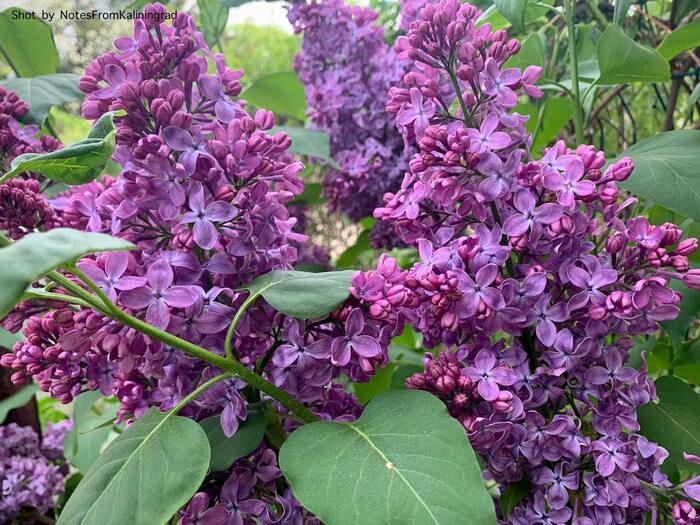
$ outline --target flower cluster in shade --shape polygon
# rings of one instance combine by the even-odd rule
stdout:
[[[397,58],[395,51],[385,43],[383,29],[377,22],[378,13],[369,8],[349,5],[342,0],[313,0],[309,2],[294,2],[289,9],[288,16],[296,31],[303,34],[301,50],[295,59],[295,68],[306,90],[309,119],[315,128],[329,132],[331,153],[338,167],[328,167],[323,184],[332,208],[347,213],[351,219],[358,220],[371,214],[385,192],[397,190],[412,152],[404,148],[404,144],[394,125],[394,118],[385,111],[389,88],[399,82],[405,71],[405,62]]]
[[[53,507],[56,499],[63,491],[64,476],[66,472],[62,451],[64,437],[70,429],[70,420],[54,424],[49,424],[40,443],[39,437],[31,427],[22,427],[14,423],[0,427],[0,523],[13,523],[18,520],[23,523],[29,523],[27,515],[36,512],[43,514]]]
[[[40,190],[40,184],[31,173],[24,173],[19,177],[0,185],[0,230],[4,230],[10,239],[19,239],[29,231],[46,230],[56,226],[59,220],[55,211],[47,202]],[[39,135],[39,126],[32,124],[26,125],[21,122],[29,113],[30,107],[14,93],[0,86],[0,171],[5,174],[11,167],[12,161],[21,155],[46,153],[61,148],[60,141],[49,135]]]
[[[290,269],[303,257],[322,256],[317,248],[306,248],[306,237],[297,231],[296,217],[286,208],[303,189],[302,166],[287,150],[292,142],[285,133],[271,133],[275,116],[262,108],[252,116],[239,99],[241,71],[227,69],[222,55],[211,53],[190,16],[180,11],[170,25],[147,19],[135,21],[133,36],[116,40],[117,49],[93,60],[79,82],[84,93],[83,116],[94,121],[107,111],[123,110],[127,113],[117,119],[115,159],[121,166],[121,174],[70,189],[49,201],[64,226],[109,234],[131,241],[138,249],[86,257],[77,265],[117,306],[154,326],[223,355],[226,332],[236,312],[249,294],[240,287],[271,270]],[[6,330],[21,330],[26,337],[0,358],[0,364],[14,369],[14,383],[35,382],[53,397],[68,403],[84,390],[97,390],[120,400],[119,420],[139,417],[151,406],[167,411],[219,370],[93,311],[57,302],[30,301],[19,304],[2,322]],[[238,360],[251,368],[257,365],[268,379],[325,419],[352,420],[362,409],[353,396],[332,381],[341,375],[363,382],[387,362],[388,341],[403,328],[396,309],[410,298],[396,280],[397,262],[384,257],[376,270],[355,274],[349,299],[326,317],[304,321],[287,318],[260,300],[249,307],[235,328],[232,351]],[[207,507],[225,507],[227,523],[249,522],[253,517],[273,523],[280,512],[302,512],[281,481],[271,486],[270,479],[239,476],[221,488],[221,495],[196,496],[186,510],[193,515]],[[242,380],[222,380],[179,412],[196,420],[218,413],[225,435],[234,435],[249,413]],[[269,520],[255,503],[246,510],[234,502],[277,486],[279,496],[269,494]],[[205,489],[226,481],[217,474],[205,482]],[[156,4],[145,7],[148,12],[163,11],[163,6]]]
[[[689,268],[688,257],[699,244],[671,222],[656,226],[635,215],[636,202],[616,186],[634,173],[628,157],[607,166],[603,153],[585,144],[572,149],[559,141],[536,160],[530,150],[531,139],[522,126],[526,119],[513,111],[519,97],[541,95],[535,84],[540,68],[504,68],[505,61],[519,50],[519,43],[487,25],[476,25],[477,9],[456,0],[445,0],[424,6],[404,37],[397,39],[398,56],[413,62],[401,86],[392,87],[387,109],[396,116],[401,134],[419,147],[398,191],[386,195],[374,217],[393,224],[405,242],[418,248],[421,260],[402,276],[411,304],[398,310],[423,335],[427,347],[444,346],[448,351],[425,355],[425,371],[408,378],[408,387],[429,391],[444,401],[451,415],[463,425],[484,466],[485,476],[496,481],[502,491],[527,479],[533,487],[503,523],[643,524],[647,515],[672,518],[678,523],[693,523],[698,504],[698,490],[673,488],[660,468],[668,452],[640,435],[635,409],[655,398],[654,386],[645,369],[627,366],[635,336],[655,332],[659,322],[676,317],[681,296],[669,286],[673,278],[700,289],[700,273]],[[457,103],[445,101],[441,87],[450,82]]]

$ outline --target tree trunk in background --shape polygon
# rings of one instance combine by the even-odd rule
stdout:
[[[30,426],[41,436],[38,414],[38,409],[36,399],[32,398],[30,402],[19,408],[10,411],[6,419],[3,424],[15,423],[21,426]],[[8,369],[0,367],[0,400],[4,400],[23,388],[23,386],[13,384],[10,379],[12,371]]]

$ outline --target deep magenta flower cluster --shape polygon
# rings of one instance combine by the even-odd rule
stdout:
[[[660,468],[668,452],[640,435],[635,410],[655,397],[654,387],[643,366],[639,371],[625,365],[635,335],[657,331],[658,322],[676,317],[680,295],[668,286],[676,278],[697,289],[698,275],[688,267],[688,255],[697,248],[697,239],[686,238],[675,224],[652,225],[634,214],[635,202],[615,186],[633,173],[629,158],[605,166],[605,156],[590,145],[569,150],[562,141],[547,150],[542,159],[533,160],[523,118],[513,110],[520,95],[538,96],[538,68],[503,68],[505,61],[519,50],[519,43],[487,25],[476,25],[477,10],[456,0],[445,0],[423,7],[396,48],[414,64],[401,85],[393,88],[387,107],[407,141],[415,141],[421,151],[413,156],[399,192],[386,194],[384,206],[375,210],[375,217],[392,224],[405,241],[417,246],[421,260],[400,279],[409,291],[410,307],[398,309],[424,336],[427,347],[446,345],[450,350],[425,356],[425,371],[408,378],[408,387],[427,390],[444,401],[450,413],[461,422],[484,463],[486,477],[496,480],[502,491],[525,479],[533,488],[503,523],[575,523],[579,525],[645,523],[646,516],[693,515],[698,498],[686,492],[695,502],[657,499],[655,493],[671,486]],[[451,104],[442,91],[450,83],[456,102]],[[693,519],[678,519],[676,523],[694,523]]]
[[[287,150],[292,142],[285,133],[268,133],[275,123],[272,113],[260,109],[251,117],[239,99],[241,72],[228,70],[222,56],[211,53],[190,17],[180,11],[171,24],[137,20],[132,38],[117,39],[117,49],[92,61],[79,84],[86,94],[83,116],[95,120],[108,111],[125,110],[117,120],[115,160],[123,167],[120,175],[73,188],[50,201],[65,226],[113,234],[136,244],[136,251],[108,253],[82,259],[77,266],[118,306],[153,325],[223,355],[225,334],[235,313],[249,294],[240,287],[271,270],[292,269],[306,240],[286,206],[303,190],[302,167]],[[216,369],[89,309],[77,309],[61,303],[41,304],[22,303],[3,321],[6,329],[22,329],[26,339],[0,358],[1,365],[13,368],[15,383],[34,381],[53,397],[67,403],[86,389],[116,396],[120,403],[119,419],[139,417],[151,406],[168,411],[201,384],[218,374]],[[237,359],[252,369],[256,364],[269,379],[325,419],[352,420],[358,416],[362,406],[334,380],[341,375],[363,382],[388,361],[387,350],[391,337],[403,329],[397,310],[410,297],[395,281],[400,272],[394,260],[383,257],[376,270],[355,275],[349,300],[323,319],[293,320],[276,312],[262,300],[251,305],[236,326],[232,350]],[[210,523],[244,523],[254,518],[263,523],[280,523],[281,516],[302,516],[303,510],[276,475],[230,474],[230,480],[217,474],[205,482],[206,496],[196,495],[182,516],[183,523],[197,522],[206,513]],[[247,417],[251,394],[240,379],[220,381],[180,412],[196,419],[219,413],[224,432],[231,437]],[[276,470],[274,452],[263,448],[258,455],[241,461],[263,461]],[[145,7],[150,13],[164,10],[159,4]]]
[[[38,180],[33,179],[31,173],[24,173],[21,178],[17,178],[0,185],[0,230],[4,230],[9,238],[17,240],[30,231],[47,230],[57,225],[58,219],[57,215],[41,193]],[[30,107],[15,94],[0,86],[0,171],[4,172],[9,171],[12,161],[20,155],[27,153],[45,153],[61,148],[60,141],[49,135],[39,135],[39,127],[35,125],[25,125],[20,122],[29,112]]]
[[[14,523],[17,518],[23,523],[30,523],[22,518],[23,513],[38,512],[42,514],[49,510],[55,503],[56,498],[63,492],[64,473],[62,466],[62,443],[69,428],[69,423],[50,424],[41,443],[35,431],[30,427],[21,427],[14,423],[0,427],[0,522],[5,523]],[[34,522],[33,518],[26,519]]]
[[[328,132],[330,136],[331,155],[339,167],[329,167],[323,183],[332,208],[345,212],[354,221],[370,215],[386,191],[395,191],[398,187],[410,156],[394,126],[394,118],[385,111],[389,87],[399,82],[404,72],[404,61],[398,59],[394,50],[385,43],[383,28],[377,22],[378,13],[369,8],[348,5],[342,0],[315,0],[311,2],[294,2],[287,12],[296,32],[303,33],[302,47],[295,59],[295,68],[305,88],[310,121],[317,128]]]

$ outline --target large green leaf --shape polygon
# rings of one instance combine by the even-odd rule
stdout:
[[[622,184],[623,187],[638,195],[688,217],[696,221],[700,221],[700,160],[700,130],[679,130],[661,133],[639,142],[619,156],[628,156],[634,161],[635,169],[629,179]]]
[[[2,424],[11,410],[24,406],[32,399],[38,390],[38,386],[33,383],[26,386],[12,395],[0,401],[0,424]]]
[[[90,182],[101,174],[110,158],[115,146],[115,131],[113,119],[118,113],[110,112],[102,116],[96,123],[87,138],[62,149],[43,154],[28,153],[16,157],[11,164],[11,170],[2,177],[4,181],[28,171],[39,173],[50,179],[72,185],[77,185]]]
[[[667,35],[665,37],[658,48],[658,52],[664,57],[669,60],[676,56],[684,51],[700,46],[700,19],[696,19],[688,24],[676,29]]]
[[[614,24],[609,24],[598,42],[598,60],[600,71],[600,76],[597,83],[602,85],[619,84],[635,82],[662,82],[670,79],[670,67],[666,59],[657,51],[637,43],[631,38],[618,26]]]
[[[403,525],[409,523],[451,525],[460,524],[483,525],[496,523],[493,504],[481,477],[479,465],[461,425],[447,414],[444,403],[426,392],[405,390],[383,393],[371,401],[360,418],[352,423],[317,422],[305,425],[293,432],[281,448],[279,462],[296,498],[328,525]]]
[[[197,0],[199,11],[199,18],[200,26],[207,44],[211,47],[219,43],[220,37],[226,27],[229,11],[227,6],[224,6],[220,0]]]
[[[72,74],[53,74],[27,78],[13,78],[0,81],[0,85],[11,91],[15,91],[21,99],[28,103],[30,110],[22,119],[23,122],[42,125],[52,106],[60,106],[68,102],[82,99],[83,94],[78,87],[79,76]]]
[[[262,75],[241,93],[241,98],[258,107],[267,109],[277,114],[290,116],[302,121],[305,120],[306,103],[304,88],[294,71],[284,71]]]
[[[526,25],[538,19],[546,13],[547,9],[536,4],[553,4],[551,0],[543,2],[539,2],[532,0],[494,0],[494,5],[498,10],[513,26],[517,31],[523,31]]]
[[[287,315],[301,319],[321,317],[331,312],[343,303],[349,295],[349,290],[354,270],[315,273],[296,271],[274,271],[257,278],[243,288],[249,290],[253,296],[261,296],[278,311]]]
[[[674,347],[677,347],[686,339],[688,331],[698,318],[700,314],[700,291],[689,288],[679,281],[673,280],[670,284],[671,287],[682,294],[682,300],[679,306],[680,312],[678,316],[672,320],[662,322],[661,324],[670,336]]]
[[[220,415],[214,415],[203,420],[200,424],[206,433],[211,449],[210,471],[219,471],[228,469],[234,461],[248,454],[257,448],[265,434],[266,418],[260,409],[249,409],[247,418],[239,427],[236,433],[230,438],[226,438],[220,423]]]
[[[58,228],[45,232],[29,234],[18,241],[0,249],[0,318],[4,317],[7,313],[20,299],[27,287],[57,267],[67,264],[80,257],[91,253],[135,249],[134,245],[124,240],[99,233],[91,233],[65,228]]]
[[[15,72],[17,76],[30,77],[56,73],[59,65],[59,56],[53,38],[51,28],[44,22],[37,18],[31,18],[30,12],[15,7],[11,7],[0,13],[0,55]],[[25,19],[26,15],[30,15],[30,19]]]
[[[87,472],[99,456],[102,448],[111,433],[111,427],[90,428],[94,421],[101,418],[102,410],[95,405],[103,397],[99,391],[89,391],[80,395],[75,399],[73,407],[73,428],[66,436],[64,444],[64,455],[70,463],[83,473]],[[116,414],[111,413],[107,414],[113,418]],[[117,408],[116,402],[111,407]]]
[[[271,133],[282,131],[288,135],[292,141],[290,151],[298,155],[303,155],[333,162],[330,153],[329,136],[327,132],[312,130],[300,127],[284,126],[272,128]]]
[[[208,469],[210,458],[209,444],[203,429],[194,420],[159,412],[153,407],[146,415],[129,427],[112,442],[92,466],[78,486],[57,521],[57,525],[153,525],[166,523],[199,487]]]
[[[681,466],[685,469],[700,470],[700,466],[684,461],[683,452],[700,455],[700,397],[687,383],[673,376],[663,376],[656,381],[656,391],[659,399],[658,403],[651,402],[638,408],[637,415],[641,428],[641,433],[652,441],[656,442],[666,448],[670,454],[667,463],[677,466]]]

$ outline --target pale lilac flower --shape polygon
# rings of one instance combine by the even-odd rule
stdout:
[[[498,118],[494,113],[489,113],[487,117],[482,122],[479,130],[472,128],[467,129],[468,134],[471,141],[470,150],[477,153],[483,153],[489,150],[497,150],[505,148],[510,144],[511,140],[510,136],[506,133],[501,131],[495,131],[499,124]]]
[[[127,269],[129,256],[123,252],[113,252],[105,256],[104,271],[93,261],[89,260],[85,260],[78,263],[77,267],[82,271],[102,289],[111,300],[115,301],[117,297],[117,291],[131,290],[145,284],[147,278],[132,276],[123,276]]]
[[[429,119],[433,117],[435,113],[435,104],[430,100],[424,101],[423,96],[418,88],[410,88],[410,104],[406,104],[397,115],[397,124],[404,126],[408,126],[412,125],[418,138],[422,137],[429,123]]]
[[[548,225],[560,219],[563,213],[562,209],[559,205],[552,203],[546,203],[536,208],[536,201],[534,196],[527,190],[520,190],[515,194],[514,201],[514,206],[519,213],[514,213],[507,218],[503,225],[503,231],[506,235],[513,236],[520,236],[532,229],[535,225],[540,224]]]

